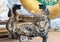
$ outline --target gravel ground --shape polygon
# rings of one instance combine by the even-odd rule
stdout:
[[[60,42],[60,32],[49,32],[48,41],[49,42]],[[19,40],[18,39],[14,39],[4,38],[1,39],[0,37],[0,42],[19,42]],[[36,38],[31,38],[33,39],[28,41],[30,42],[42,42],[42,38],[40,37],[34,37]]]

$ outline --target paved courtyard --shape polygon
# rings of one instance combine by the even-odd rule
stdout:
[[[48,42],[60,42],[60,32],[49,32]],[[17,40],[15,39],[3,38],[1,39],[0,37],[0,42],[19,42],[18,38]],[[43,40],[39,37],[36,37],[31,40],[28,41],[30,42],[43,42],[40,40]]]

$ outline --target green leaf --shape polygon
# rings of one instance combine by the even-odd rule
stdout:
[[[58,3],[58,0],[36,0],[42,4],[47,5],[54,5]]]

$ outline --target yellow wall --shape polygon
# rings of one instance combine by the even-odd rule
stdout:
[[[31,12],[35,12],[40,11],[38,7],[38,6],[40,3],[35,0],[19,0],[21,1],[23,6],[28,10]],[[48,6],[50,13],[49,17],[52,18],[57,18],[55,17],[60,16],[60,0],[57,2],[59,3],[53,6],[49,6],[49,8]]]
[[[55,17],[60,16],[60,0],[58,1],[58,5],[57,3],[56,5],[51,7],[50,9],[49,7],[50,13],[50,18],[57,18]]]

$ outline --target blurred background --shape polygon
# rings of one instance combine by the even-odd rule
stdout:
[[[5,21],[6,23],[9,18],[7,15],[9,10],[8,8],[12,8],[14,4],[21,4],[22,6],[20,10],[17,11],[23,15],[30,15],[31,17],[32,13],[31,13],[23,7],[23,6],[19,0],[12,0],[14,1],[10,0],[0,0],[0,27],[5,27],[6,26],[5,23]],[[51,19],[51,28],[60,28],[60,16],[55,17],[57,18]],[[4,24],[3,25],[3,23],[4,23]]]
[[[0,38],[2,34],[2,36],[7,34],[7,30],[6,30],[6,23],[8,21],[9,17],[7,16],[8,15],[9,8],[12,9],[13,6],[14,4],[21,4],[22,6],[20,10],[18,10],[18,13],[21,13],[22,15],[29,15],[30,16],[34,15],[31,12],[29,12],[29,10],[26,9],[22,4],[20,1],[20,0],[0,0]],[[57,2],[57,0],[54,0],[53,3],[50,2],[48,5],[47,2],[42,4],[47,4],[48,6],[47,7],[49,7],[49,9],[51,13],[50,14],[51,14],[51,17],[54,17],[54,13],[56,17],[52,19],[51,19],[51,29],[52,31],[56,31],[56,32],[51,32],[49,34],[48,42],[60,42],[59,40],[60,40],[60,16],[59,15],[60,15],[60,6],[58,5],[55,6],[55,8],[52,6],[51,5],[54,4],[54,2],[56,3]],[[4,38],[4,39],[0,39],[0,42],[18,42],[18,40],[12,40],[7,38]],[[39,38],[37,39],[37,38],[34,39],[33,42],[36,42],[39,41],[40,42],[39,40]],[[41,2],[45,0],[43,0],[41,1],[41,0],[37,0]],[[58,17],[57,14],[59,14]],[[59,6],[58,8],[57,6]],[[55,9],[53,10],[53,9]],[[35,40],[36,39],[36,41]],[[60,0],[59,0],[60,1]],[[60,4],[60,3],[59,3]],[[50,6],[49,6],[50,5]],[[31,42],[31,41],[30,42]]]

